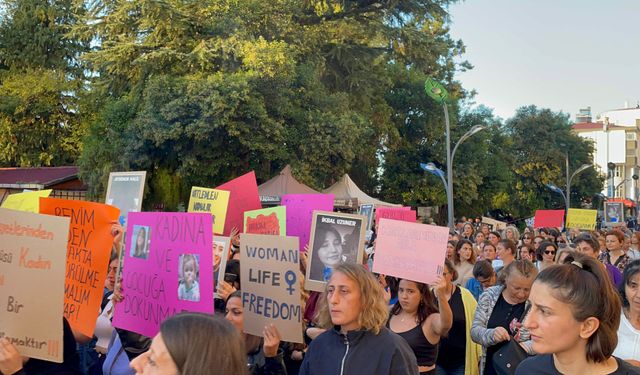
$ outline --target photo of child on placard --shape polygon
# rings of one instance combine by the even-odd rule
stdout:
[[[341,263],[356,263],[360,261],[364,245],[364,227],[366,223],[366,216],[337,213],[314,212],[312,228],[312,235],[309,246],[311,252],[308,256],[310,260],[305,287],[311,290],[320,290],[326,281],[330,278],[333,268]]]
[[[199,281],[199,259],[198,255],[192,254],[181,254],[179,258],[179,275],[178,300],[198,302],[200,301]]]
[[[133,235],[130,248],[130,256],[133,257],[146,260],[148,258],[150,245],[150,227],[148,226],[134,225],[133,231]]]

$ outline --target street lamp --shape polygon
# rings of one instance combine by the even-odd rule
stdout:
[[[570,206],[571,182],[575,176],[589,168],[593,166],[590,164],[584,164],[578,168],[571,174],[569,174],[569,169],[568,156],[567,154],[566,163],[567,178],[566,183],[566,194],[560,188],[555,185],[551,184],[546,185],[552,192],[558,193],[562,195],[565,202],[565,209],[568,213]]]
[[[445,117],[446,141],[446,167],[447,165],[446,179],[443,171],[435,167],[434,163],[421,163],[420,166],[426,171],[439,176],[445,185],[446,188],[448,212],[448,225],[452,230],[454,227],[453,180],[452,164],[455,153],[459,145],[471,136],[484,129],[485,125],[475,125],[464,134],[462,136],[455,145],[451,152],[450,125],[447,102],[448,97],[448,93],[443,85],[429,77],[425,82],[425,90],[426,94],[438,103],[442,104]]]
[[[546,186],[552,191],[556,193],[561,194],[565,202],[565,208],[567,211],[569,207],[569,203],[568,198],[560,188],[555,185],[551,184],[547,184]]]

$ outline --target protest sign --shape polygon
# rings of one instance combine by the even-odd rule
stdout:
[[[331,274],[333,267],[341,263],[362,263],[364,244],[366,217],[359,215],[318,211],[314,211],[309,248],[307,273],[305,281],[305,289],[316,291],[324,291],[324,286]]]
[[[190,197],[188,208],[187,212],[203,212],[210,213],[211,217],[212,217],[213,233],[221,235],[224,229],[229,204],[230,194],[228,191],[218,190],[199,187],[192,187]]]
[[[244,233],[278,235],[286,236],[286,207],[284,206],[275,207],[244,212]]]
[[[309,241],[313,214],[313,210],[332,212],[334,205],[334,195],[328,194],[289,194],[281,196],[281,201],[283,206],[287,207],[286,218],[287,234],[290,236],[295,236],[299,238],[299,248],[301,251],[308,245]]]
[[[63,320],[66,248],[69,231],[69,218],[57,217],[0,208],[0,242],[3,246],[0,250],[0,300],[3,304],[0,314],[0,337],[5,337],[13,344],[21,355],[60,363],[63,359]]]
[[[624,224],[624,207],[622,202],[604,202],[604,222],[606,226],[618,226]]]
[[[221,236],[215,235],[213,238],[213,250],[214,272],[214,278],[219,286],[224,279],[227,261],[229,257],[230,241],[230,237]],[[216,292],[215,297],[219,298]]]
[[[39,197],[48,197],[52,191],[51,189],[46,189],[48,190],[31,191],[13,194],[9,195],[2,203],[1,207],[4,208],[28,212],[39,213]]]
[[[129,249],[125,256],[125,267],[123,271],[123,301],[117,305],[113,321],[113,326],[151,337],[156,335],[162,322],[167,318],[184,310],[196,312],[213,313],[213,286],[212,221],[210,213],[175,213],[167,212],[157,213],[143,212],[130,214],[128,219],[127,238]]]
[[[488,225],[492,231],[499,231],[507,228],[507,223],[483,216],[481,222]]]
[[[563,227],[564,223],[564,210],[536,210],[534,218],[534,228],[552,227],[559,228]]]
[[[248,234],[240,235],[240,243],[242,263],[241,272],[241,277],[244,324],[244,332],[261,337],[265,326],[269,324],[274,324],[280,333],[282,341],[303,343],[301,324],[303,319],[301,306],[299,273],[299,258],[298,239],[294,237]]]
[[[246,174],[220,185],[215,189],[230,191],[231,195],[223,234],[228,237],[234,227],[241,231],[243,230],[243,226],[244,212],[263,208],[260,201],[257,184],[254,170]]]
[[[373,272],[430,284],[436,281],[437,277],[442,275],[446,251],[449,229],[444,227],[386,219],[381,219],[378,228],[376,243],[376,252],[373,265]]]
[[[584,230],[595,230],[597,215],[597,210],[581,209],[569,209],[566,222],[566,228],[576,228]]]
[[[141,210],[145,184],[146,175],[146,171],[134,171],[132,172],[111,172],[109,177],[105,203],[111,205],[120,209],[120,214],[118,221],[122,226],[126,227],[126,219],[129,212],[140,212]]]
[[[372,220],[373,220],[374,209],[374,205],[372,204],[363,204],[365,205],[361,205],[359,210],[359,214],[367,217],[367,224],[366,228],[367,230],[371,229]]]
[[[414,223],[415,223],[417,219],[416,215],[416,211],[411,210],[410,207],[393,208],[389,207],[378,207],[375,212],[376,218],[376,227],[378,224],[380,219],[384,218]]]
[[[89,337],[93,336],[96,320],[100,310],[113,240],[111,232],[112,223],[117,220],[120,211],[112,206],[97,203],[53,198],[40,198],[40,212],[44,214],[67,217],[71,219],[68,233],[65,282],[64,289],[64,315],[73,329]]]

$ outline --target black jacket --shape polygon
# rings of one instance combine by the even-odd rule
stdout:
[[[385,327],[376,335],[370,331],[362,330],[349,332],[345,335],[341,334],[338,327],[334,327],[313,340],[306,354],[299,375],[311,375],[315,374],[330,375],[349,375],[354,374],[385,375],[389,374],[398,375],[418,375],[418,369],[416,357],[406,341]]]

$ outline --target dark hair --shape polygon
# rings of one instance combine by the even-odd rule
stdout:
[[[600,245],[598,239],[590,234],[581,234],[574,239],[574,244],[578,245],[579,244],[583,242],[590,246],[594,251],[594,252],[598,252],[600,248]]]
[[[311,269],[310,276],[317,277],[314,275],[322,275],[325,265],[320,259],[318,250],[322,245],[326,237],[327,233],[332,233],[339,239],[343,246],[345,246],[342,236],[334,226],[324,223],[320,223],[316,225],[316,230],[314,236],[314,240],[312,252],[312,259],[310,263]]]
[[[398,285],[403,280],[415,283],[420,294],[420,300],[417,312],[418,324],[422,324],[430,315],[439,311],[435,303],[435,297],[432,292],[429,285],[427,284],[405,279],[400,278]],[[397,315],[403,310],[398,300],[394,305],[391,310],[391,315]]]
[[[504,240],[500,240],[498,244],[500,244],[506,249],[510,250],[513,256],[515,257],[517,254],[516,244],[511,240],[507,239],[502,239]]]
[[[623,307],[629,307],[629,302],[626,296],[625,288],[630,282],[631,278],[640,273],[640,259],[636,259],[628,263],[625,267],[623,273],[623,280],[619,287],[619,291],[621,298]]]
[[[495,272],[492,266],[491,262],[490,262],[486,260],[481,260],[476,263],[473,268],[473,276],[476,280],[480,277],[487,279],[491,277],[495,274]]]
[[[452,280],[457,280],[458,276],[459,276],[458,272],[453,265],[453,264],[450,260],[445,258],[444,264],[445,266],[450,272],[452,276]]]
[[[608,279],[608,275],[603,264],[593,258],[577,253],[570,254],[574,259],[571,264],[553,265],[540,272],[534,283],[542,283],[548,285],[551,292],[557,300],[570,305],[573,317],[577,322],[582,322],[591,316],[599,320],[599,328],[587,339],[586,352],[587,361],[599,363],[608,360],[615,349],[618,341],[617,332],[620,321],[621,301],[612,284]]]
[[[461,264],[461,259],[459,253],[459,252],[465,244],[468,244],[471,248],[471,256],[468,262],[472,264],[476,263],[475,262],[475,256],[473,248],[473,243],[470,241],[466,239],[462,239],[458,241],[456,245],[454,254],[453,259],[454,264],[458,265]]]
[[[495,231],[491,231],[487,236],[487,237],[492,234],[496,236],[500,239],[502,238],[499,232]]]
[[[517,258],[520,259],[521,259],[521,252],[523,248],[526,248],[528,253],[531,254],[535,254],[535,249],[533,245],[534,244],[523,244],[518,247]]]
[[[536,251],[536,257],[538,261],[542,261],[543,257],[542,256],[547,247],[552,246],[557,255],[558,248],[556,244],[552,242],[548,241],[544,241],[542,242],[541,242]]]
[[[240,264],[239,260],[235,259],[230,259],[232,260],[228,260],[225,269],[225,275],[229,273],[230,274],[234,274],[237,276],[236,281],[238,284],[237,290],[241,289]]]
[[[216,367],[216,373],[225,374],[246,374],[246,357],[243,340],[236,328],[223,318],[205,314],[188,312],[178,314],[165,320],[160,327],[160,333],[169,353],[180,373],[185,374],[203,375],[211,373],[212,366]]]
[[[484,242],[482,248],[483,252],[484,252],[484,248],[487,246],[491,246],[494,250],[495,253],[497,251],[496,246],[494,246],[491,242],[487,240],[487,241]]]

